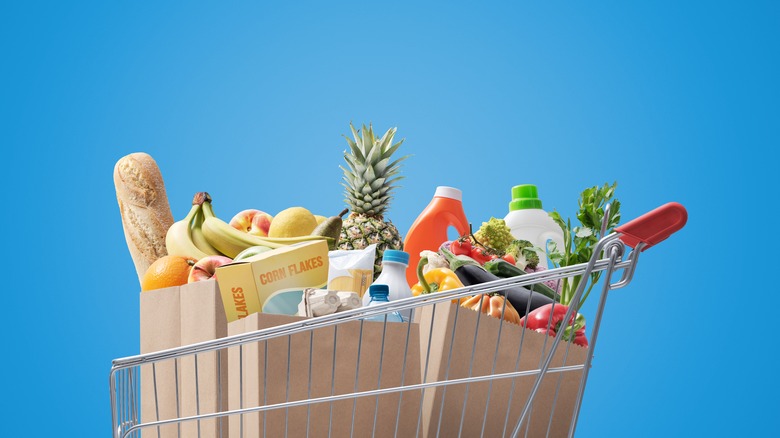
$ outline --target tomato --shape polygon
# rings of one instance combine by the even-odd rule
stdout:
[[[496,258],[496,256],[489,253],[484,247],[478,246],[473,246],[470,253],[470,257],[476,261],[481,265],[490,260]]]
[[[466,239],[458,239],[451,243],[450,249],[453,254],[458,255],[464,255],[469,256],[472,250],[472,245],[470,240]]]
[[[501,257],[501,258],[506,261],[512,264],[512,265],[516,265],[516,261],[515,257],[511,254],[506,254]]]

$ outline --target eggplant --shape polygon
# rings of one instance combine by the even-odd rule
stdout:
[[[470,286],[484,283],[500,279],[501,278],[489,272],[477,262],[469,257],[462,255],[456,256],[446,249],[441,251],[450,263],[451,268],[465,286]],[[511,286],[495,292],[500,295],[504,296],[515,309],[521,317],[538,308],[548,304],[552,304],[554,300],[538,292],[533,292],[525,287],[517,286]]]
[[[490,273],[502,278],[514,277],[520,275],[525,275],[528,273],[509,262],[500,258],[498,258],[486,262],[483,266]],[[543,283],[539,283],[531,285],[531,290],[538,292],[558,302],[560,299],[560,295],[553,289]]]

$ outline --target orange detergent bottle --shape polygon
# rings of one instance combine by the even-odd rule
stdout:
[[[464,211],[462,201],[462,192],[456,188],[444,186],[438,186],[433,199],[413,223],[405,238],[404,249],[410,256],[406,277],[410,287],[418,282],[416,271],[420,258],[421,251],[426,250],[437,251],[440,245],[448,240],[448,227],[453,226],[460,236],[469,233],[469,224]]]

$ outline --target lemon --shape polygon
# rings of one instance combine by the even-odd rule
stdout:
[[[310,235],[317,225],[317,221],[314,215],[308,210],[302,207],[292,207],[284,210],[275,215],[271,223],[268,233],[268,237],[296,237]]]
[[[318,226],[320,224],[327,219],[325,216],[319,215],[314,215],[315,218]]]

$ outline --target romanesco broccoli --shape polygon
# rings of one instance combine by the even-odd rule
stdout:
[[[504,220],[492,217],[487,222],[483,222],[481,226],[474,236],[478,242],[485,246],[489,247],[502,254],[505,253],[507,247],[514,239],[508,226],[506,225]]]

